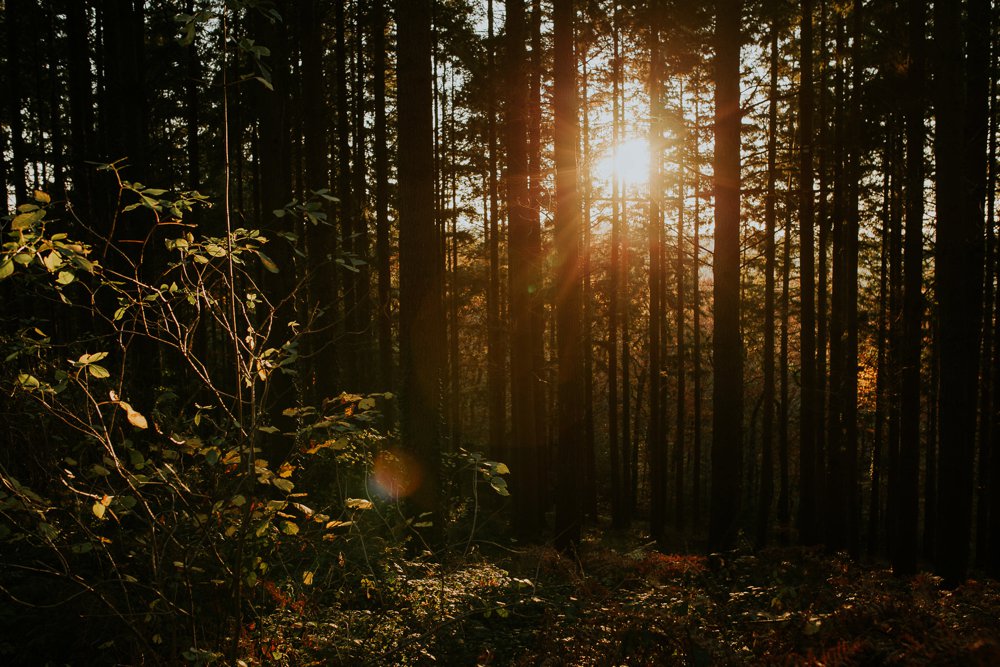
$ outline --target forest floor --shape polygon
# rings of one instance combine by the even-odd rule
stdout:
[[[930,573],[898,579],[883,565],[865,565],[815,549],[777,548],[712,556],[663,554],[638,539],[595,530],[587,536],[575,561],[542,546],[511,550],[485,544],[449,565],[399,560],[381,575],[362,580],[360,590],[343,592],[333,601],[283,599],[276,590],[277,611],[261,619],[246,639],[248,652],[262,664],[321,665],[334,664],[563,665],[1000,665],[1000,583],[991,579],[973,580],[951,591]]]

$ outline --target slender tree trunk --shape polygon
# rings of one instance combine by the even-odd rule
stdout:
[[[584,40],[578,46],[578,57],[581,74],[582,108],[582,177],[583,191],[582,195],[583,259],[583,311],[584,397],[585,444],[587,465],[585,506],[590,517],[595,520],[598,516],[597,497],[597,473],[594,424],[593,349],[593,291],[591,269],[592,236],[591,223],[591,204],[592,196],[588,63],[589,48]]]
[[[95,160],[93,141],[94,124],[92,83],[90,61],[91,57],[90,38],[90,20],[87,5],[83,2],[66,2],[69,56],[67,60],[69,90],[71,157],[70,175],[73,182],[73,204],[84,219],[91,217],[93,168],[86,162]],[[6,197],[2,206],[6,207]],[[1,190],[6,193],[6,186]]]
[[[886,403],[886,376],[891,372],[887,368],[887,349],[886,338],[887,334],[888,282],[888,268],[891,189],[890,188],[890,136],[887,128],[882,160],[883,171],[882,198],[882,221],[880,253],[878,314],[877,319],[875,404],[874,409],[873,434],[867,551],[869,559],[873,558],[878,554],[882,515],[882,485]]]
[[[200,153],[199,130],[199,97],[198,90],[201,79],[201,66],[198,51],[196,32],[194,38],[187,47],[185,56],[187,73],[185,84],[187,147],[187,168],[186,187],[191,190],[198,190],[200,186]],[[194,14],[194,0],[186,0],[186,10],[190,16]],[[83,3],[69,3],[74,5]]]
[[[845,169],[847,180],[846,194],[848,199],[845,221],[845,294],[846,302],[845,325],[845,348],[843,405],[842,409],[844,436],[843,479],[846,514],[845,530],[845,543],[851,556],[858,559],[860,552],[860,511],[858,473],[858,369],[859,365],[858,278],[860,216],[860,182],[862,178],[860,163],[864,125],[864,100],[861,77],[864,66],[861,57],[862,30],[861,23],[863,17],[861,0],[855,0],[852,11],[851,88],[852,107],[849,115],[848,155]]]
[[[700,137],[697,131],[692,133],[694,146],[693,159],[695,170],[695,180],[694,184],[695,196],[694,223],[692,246],[692,266],[691,270],[693,283],[692,312],[693,339],[692,344],[693,366],[693,416],[694,426],[692,459],[693,457],[692,476],[692,521],[695,526],[701,526],[702,491],[701,478],[703,424],[702,424],[701,355],[701,301],[700,278],[701,263],[700,252],[701,201],[702,197],[701,185]],[[694,122],[697,127],[700,122],[700,105],[696,90]]]
[[[443,361],[440,342],[444,339],[444,316],[441,300],[442,267],[434,215],[433,133],[431,63],[431,0],[398,0],[396,6],[397,37],[399,218],[400,270],[401,423],[403,443],[417,458],[424,471],[424,480],[412,498],[416,512],[431,512],[431,527],[428,532],[430,546],[439,546],[443,534],[439,476],[440,464],[441,384]]]
[[[900,491],[900,477],[899,473],[901,417],[900,407],[901,385],[900,362],[902,336],[903,258],[902,216],[901,177],[899,172],[904,160],[898,114],[893,112],[888,123],[890,134],[890,157],[888,164],[890,180],[889,235],[889,277],[888,314],[889,324],[887,362],[888,373],[887,384],[887,406],[888,414],[886,472],[888,479],[888,490],[885,515],[888,550],[891,559],[897,544],[897,507]]]
[[[268,253],[279,268],[278,274],[265,274],[261,288],[268,299],[277,308],[270,332],[269,344],[278,349],[293,336],[289,325],[296,316],[292,295],[295,283],[294,253],[291,245],[280,238],[279,232],[289,231],[288,220],[276,216],[271,212],[283,208],[292,198],[289,114],[290,100],[290,83],[287,32],[281,23],[256,15],[254,28],[257,43],[266,45],[271,51],[271,90],[259,86],[257,106],[259,139],[261,156],[259,161],[260,177],[261,226],[276,241],[268,245]],[[266,403],[271,423],[284,430],[289,420],[281,414],[285,408],[295,405],[297,399],[296,388],[290,376],[284,373],[274,373],[269,376]],[[279,2],[275,8],[283,16],[287,16],[288,5]],[[287,447],[283,441],[273,438],[272,443],[281,448]]]
[[[487,347],[489,410],[489,439],[491,455],[498,460],[506,460],[508,456],[505,440],[506,426],[506,398],[505,357],[500,294],[500,247],[498,173],[498,143],[496,121],[498,111],[496,87],[497,72],[495,58],[494,11],[493,0],[488,0],[488,103],[489,111],[488,122],[489,208],[488,240],[489,251],[489,279],[487,293]]]
[[[992,322],[994,347],[991,361],[993,365],[991,376],[993,384],[991,395],[990,455],[988,469],[984,474],[988,475],[989,495],[989,517],[986,568],[988,573],[996,579],[1000,574],[1000,285],[994,291],[993,313],[994,317]],[[997,136],[998,112],[998,83],[997,78],[1000,74],[1000,48],[995,48],[991,84],[990,105],[991,105],[988,155],[987,226],[996,231]],[[1000,241],[995,246],[995,259],[996,275],[1000,276]]]
[[[777,507],[777,518],[781,531],[781,543],[789,543],[791,535],[791,526],[789,464],[789,356],[789,304],[791,261],[791,238],[792,234],[791,207],[786,205],[782,259],[782,288],[780,305],[781,315],[779,386],[780,402],[779,427],[779,487]],[[789,173],[787,191],[791,192],[791,177]]]
[[[541,527],[541,501],[539,473],[539,448],[535,417],[538,404],[545,397],[538,395],[534,366],[535,351],[531,304],[538,278],[532,237],[535,232],[528,204],[528,157],[527,152],[528,94],[525,41],[525,13],[523,0],[509,0],[506,6],[507,70],[505,120],[507,165],[506,190],[508,216],[510,325],[511,403],[512,434],[510,458],[513,515],[516,519],[515,530],[523,540],[537,540]]]
[[[981,159],[970,165],[971,159],[980,157],[976,148],[975,124],[966,122],[964,103],[966,75],[962,54],[961,4],[936,0],[934,7],[934,36],[936,55],[935,151],[937,182],[937,236],[935,265],[941,347],[940,396],[940,486],[938,512],[936,568],[947,584],[956,585],[965,580],[969,564],[974,473],[975,419],[978,372],[979,339],[982,304],[982,217],[974,208],[980,200],[971,198],[971,171],[982,166]],[[969,103],[973,101],[977,62],[974,49],[970,48],[969,76]],[[970,20],[970,37],[977,34],[982,25]]]
[[[608,297],[608,429],[611,476],[612,523],[615,529],[624,527],[626,513],[622,490],[623,479],[625,488],[629,488],[628,464],[623,466],[621,459],[627,458],[620,448],[619,433],[619,362],[618,358],[620,253],[621,243],[620,206],[619,184],[616,153],[619,142],[620,113],[619,106],[619,86],[620,72],[619,35],[617,23],[617,2],[615,2],[612,19],[612,142],[613,160],[611,192],[612,218]]]
[[[361,0],[355,0],[354,39],[355,86],[354,95],[352,186],[352,212],[355,241],[354,250],[361,262],[357,267],[358,271],[353,277],[356,281],[357,315],[354,324],[354,331],[357,338],[357,366],[356,389],[367,393],[375,388],[374,343],[372,324],[371,265],[368,210],[367,129],[365,123],[367,111],[365,101],[366,77],[364,43],[364,12]]]
[[[938,336],[935,323],[936,319],[931,315],[930,338],[931,355],[929,372],[930,376],[927,399],[927,442],[924,461],[925,476],[924,485],[924,530],[922,544],[923,557],[933,561],[937,522],[938,466],[938,426],[940,350]]]
[[[763,378],[763,410],[761,463],[762,467],[758,501],[757,534],[758,545],[766,545],[769,535],[770,515],[774,492],[773,467],[774,411],[775,393],[774,360],[775,316],[774,310],[775,292],[775,240],[776,196],[775,185],[777,173],[777,131],[778,64],[779,60],[777,19],[772,16],[769,36],[770,48],[770,82],[768,116],[767,177],[765,208],[765,280]]]
[[[716,104],[714,180],[716,196],[715,216],[713,357],[713,424],[711,508],[709,546],[715,550],[730,549],[736,537],[741,494],[743,374],[742,345],[740,330],[740,39],[742,0],[716,0],[715,100]]]
[[[815,305],[813,186],[813,93],[812,36],[813,0],[802,0],[801,7],[800,69],[801,77],[799,104],[800,142],[800,187],[799,210],[800,234],[800,365],[801,381],[799,505],[798,526],[801,541],[806,544],[816,543],[819,539],[817,508],[817,480],[815,398]]]
[[[924,164],[924,107],[923,90],[925,10],[924,0],[909,0],[907,10],[909,21],[909,63],[905,115],[906,147],[906,181],[903,300],[903,327],[900,349],[900,432],[898,496],[895,524],[895,547],[893,551],[893,570],[899,574],[910,575],[916,572],[918,550],[920,431],[920,385],[923,270]]]
[[[542,53],[541,38],[542,10],[540,0],[531,0],[530,41],[531,46],[528,87],[529,92],[528,111],[528,205],[532,224],[530,237],[533,269],[537,277],[538,289],[533,290],[530,302],[532,327],[533,361],[533,374],[539,399],[535,408],[535,425],[542,465],[546,467],[551,465],[552,445],[553,440],[546,435],[552,423],[549,417],[549,401],[555,402],[557,392],[553,382],[548,382],[546,377],[545,320],[545,291],[540,287],[544,282],[542,271],[541,184],[542,180],[541,141],[541,121]]]
[[[979,418],[978,460],[977,465],[977,488],[976,567],[985,567],[989,559],[990,543],[990,508],[992,491],[990,486],[989,471],[993,454],[992,443],[993,361],[995,342],[993,320],[995,316],[994,307],[994,284],[998,269],[996,253],[997,240],[993,222],[995,187],[989,187],[986,193],[986,236],[985,253],[984,304],[982,340]],[[989,131],[987,161],[987,184],[994,184],[995,150],[995,92],[996,70],[992,69],[990,77],[989,105]]]
[[[555,239],[556,251],[556,308],[558,347],[558,412],[559,432],[558,441],[559,467],[555,525],[556,529],[556,546],[561,549],[574,549],[580,540],[582,517],[582,459],[580,449],[583,438],[583,389],[581,378],[583,358],[581,328],[580,218],[576,162],[577,127],[576,60],[574,53],[574,27],[575,17],[573,0],[555,0],[553,17],[554,35],[554,96],[555,118],[554,139],[556,179]]]
[[[816,296],[816,337],[815,354],[816,358],[814,432],[816,442],[814,455],[817,469],[816,512],[817,517],[824,517],[829,499],[826,489],[826,480],[822,472],[826,467],[828,445],[827,436],[828,364],[829,326],[830,322],[828,318],[829,288],[828,256],[830,248],[832,220],[830,212],[830,156],[837,154],[830,140],[828,66],[828,50],[827,27],[828,23],[827,0],[819,0],[818,33],[817,37],[819,57],[818,69],[818,125],[815,145],[818,185],[815,222],[818,233],[816,248],[817,263],[815,270]]]
[[[336,384],[336,347],[333,342],[334,315],[329,302],[335,268],[332,256],[330,227],[311,224],[306,226],[306,244],[313,277],[309,287],[308,308],[318,310],[311,351],[315,356],[313,372],[312,400],[317,401],[336,395],[338,388]],[[322,62],[323,54],[320,8],[319,0],[308,0],[300,5],[303,96],[310,100],[325,100],[325,79]],[[303,117],[306,189],[312,191],[326,189],[329,179],[326,123],[320,114],[306,113]]]
[[[685,522],[684,492],[684,459],[686,419],[685,414],[686,405],[684,315],[685,308],[684,251],[685,173],[684,144],[683,136],[678,143],[678,168],[677,237],[675,253],[676,295],[675,311],[676,327],[676,365],[677,385],[676,408],[676,436],[674,448],[674,487],[676,527],[678,531],[683,531]],[[679,115],[684,119],[684,89],[682,80],[680,86]]]
[[[650,378],[647,455],[650,468],[650,535],[659,542],[663,538],[666,518],[666,477],[665,422],[661,402],[661,315],[663,308],[661,301],[662,266],[660,216],[660,199],[662,192],[660,168],[662,149],[661,141],[662,129],[660,122],[662,89],[661,85],[658,23],[660,7],[659,0],[649,2],[649,45],[651,66],[649,75],[650,121],[649,135],[650,151],[649,176],[650,190],[648,220],[649,258],[649,368]],[[617,115],[617,101],[614,108]]]
[[[386,113],[386,47],[385,32],[387,28],[384,3],[374,2],[372,8],[372,38],[374,105],[374,158],[375,180],[377,298],[377,323],[380,387],[384,392],[395,389],[394,374],[392,330],[392,280],[390,259],[389,184],[388,125]],[[491,180],[491,192],[495,193],[495,181]],[[492,113],[490,119],[492,129],[494,121]],[[490,145],[491,152],[495,142],[495,138]],[[491,173],[492,180],[495,168]]]
[[[451,428],[450,433],[450,445],[453,452],[461,445],[462,429],[462,396],[460,390],[461,369],[458,272],[458,231],[457,227],[458,215],[457,183],[458,161],[456,150],[457,144],[455,114],[456,97],[453,93],[450,97],[451,103],[448,122],[451,138],[449,142],[450,179],[449,232],[449,273],[448,284],[449,290],[448,316],[450,323],[449,330],[450,384],[449,419]],[[454,70],[451,71],[450,89],[455,90]]]
[[[346,28],[346,1],[335,2],[334,46],[336,111],[334,137],[335,148],[339,227],[340,227],[340,252],[347,255],[356,255],[355,223],[353,217],[355,210],[352,188],[350,139],[351,135],[350,120],[350,100],[348,94],[349,70]],[[346,388],[356,391],[358,378],[358,342],[357,338],[358,324],[358,279],[353,272],[343,271],[341,278],[343,294],[343,312],[345,332],[340,352],[343,375],[342,380]]]
[[[820,513],[826,525],[826,543],[830,549],[837,550],[846,546],[847,514],[845,472],[844,398],[846,391],[845,379],[848,296],[847,236],[849,226],[847,222],[848,188],[845,171],[846,155],[845,119],[846,95],[846,30],[844,17],[838,13],[835,20],[835,52],[833,142],[833,198],[831,228],[832,234],[832,260],[829,346],[830,353],[828,407],[826,430],[827,447],[825,512]],[[818,467],[823,470],[823,460],[818,457]]]

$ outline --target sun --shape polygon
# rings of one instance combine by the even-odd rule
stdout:
[[[647,139],[636,137],[618,144],[616,148],[605,153],[595,165],[594,176],[599,180],[611,181],[617,170],[617,177],[624,186],[633,186],[647,183],[649,176],[649,145]]]

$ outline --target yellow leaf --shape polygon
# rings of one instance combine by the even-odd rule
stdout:
[[[35,190],[33,194],[35,200],[42,203],[47,204],[51,202],[51,197],[46,193],[39,190]]]
[[[309,586],[313,584],[314,573],[311,571],[304,571],[302,580],[304,585]]]
[[[270,481],[272,484],[279,489],[287,493],[291,492],[294,487],[294,483],[287,479],[278,477]]]
[[[133,409],[127,402],[119,401],[119,405],[126,413],[128,421],[134,426],[140,429],[148,429],[148,423],[145,417],[141,414]]]
[[[106,511],[106,506],[99,501],[95,501],[92,506],[92,511],[95,516],[100,519],[103,519]]]
[[[345,504],[348,508],[362,510],[367,510],[373,508],[373,503],[366,499],[353,498],[345,500]]]

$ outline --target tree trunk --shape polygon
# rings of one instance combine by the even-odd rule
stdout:
[[[69,83],[68,87],[70,112],[71,164],[70,174],[73,184],[73,204],[84,219],[93,216],[92,205],[93,167],[86,162],[95,160],[93,141],[94,124],[93,111],[94,104],[90,65],[90,20],[86,3],[78,1],[66,2],[69,56],[67,60]],[[14,91],[12,85],[10,94],[15,98]],[[5,186],[2,191],[7,191]]]
[[[767,178],[765,208],[765,285],[763,359],[763,402],[761,458],[762,471],[759,490],[757,524],[757,540],[759,545],[766,545],[769,537],[770,515],[774,492],[773,467],[773,444],[775,388],[774,358],[775,318],[774,308],[775,294],[775,241],[776,195],[775,188],[777,165],[777,130],[778,66],[779,60],[777,19],[772,15],[769,38],[770,46],[770,81],[768,115]]]
[[[620,446],[619,411],[619,359],[618,355],[619,309],[620,249],[621,245],[619,187],[617,161],[614,156],[619,142],[620,115],[619,104],[620,56],[617,17],[618,5],[614,3],[612,19],[612,168],[611,199],[612,213],[610,259],[608,271],[608,426],[612,515],[612,526],[617,529],[624,528],[626,512],[622,486],[629,487],[628,465],[623,465],[623,456],[627,461],[627,455]]]
[[[489,217],[488,230],[489,278],[487,292],[487,380],[489,400],[489,437],[490,453],[496,460],[505,461],[508,457],[506,441],[506,397],[505,358],[500,291],[500,248],[498,174],[498,143],[496,121],[498,110],[497,106],[494,19],[493,0],[488,0],[488,101],[489,115],[487,120],[488,144],[488,163]]]
[[[589,50],[586,41],[580,40],[577,56],[581,73],[582,109],[582,176],[583,190],[582,197],[583,257],[583,343],[584,365],[584,413],[585,443],[587,466],[585,507],[591,519],[596,520],[598,516],[597,472],[594,428],[593,345],[593,291],[591,269],[592,236],[591,223],[591,204],[592,194],[590,133],[588,61]]]
[[[659,138],[662,134],[661,84],[659,42],[659,18],[660,4],[658,0],[652,0],[649,4],[649,44],[651,65],[649,76],[650,118],[649,138],[650,150],[649,175],[650,190],[648,220],[649,258],[649,375],[650,379],[647,453],[650,469],[650,534],[655,540],[662,541],[666,515],[666,473],[665,426],[661,402],[661,317],[663,306],[661,302],[662,264],[660,209],[660,199],[662,195],[661,164],[662,146]],[[617,101],[614,108],[617,117]],[[617,79],[614,93],[617,94]]]
[[[980,200],[971,199],[971,171],[982,167],[982,159],[969,164],[977,156],[975,124],[965,123],[964,108],[966,73],[962,56],[961,3],[936,0],[934,7],[934,31],[936,55],[935,135],[937,227],[935,275],[937,285],[941,364],[940,379],[940,485],[938,511],[936,569],[948,585],[958,585],[966,578],[969,564],[974,473],[974,457],[979,346],[979,325],[982,308],[982,217],[975,208]],[[970,104],[975,98],[972,85],[976,80],[974,50],[970,48],[969,76]],[[980,26],[970,20],[970,36],[978,34]]]
[[[308,224],[306,228],[306,244],[313,277],[309,287],[308,304],[310,310],[318,309],[319,313],[314,327],[318,333],[313,338],[310,351],[316,356],[311,370],[314,380],[311,388],[312,400],[319,401],[336,395],[339,389],[336,383],[337,355],[332,333],[336,322],[328,297],[334,284],[333,272],[337,269],[332,256],[331,229],[325,225]],[[323,70],[323,48],[319,0],[308,0],[300,5],[303,96],[308,100],[325,100],[325,78]],[[308,191],[325,190],[329,181],[329,168],[327,160],[327,128],[325,120],[320,114],[304,113],[303,120],[305,163],[305,184]]]
[[[431,72],[431,0],[398,0],[396,6],[397,35],[399,224],[400,280],[401,415],[403,445],[414,454],[424,474],[423,482],[413,495],[414,510],[431,513],[430,546],[439,546],[443,535],[439,476],[440,464],[441,383],[443,362],[441,342],[444,338],[444,315],[441,300],[442,266],[434,217],[432,89]]]
[[[698,132],[693,132],[695,179],[694,186],[695,194],[694,225],[692,243],[692,265],[691,270],[693,286],[692,305],[692,316],[693,338],[692,345],[693,367],[693,416],[694,428],[692,448],[692,521],[694,526],[701,526],[702,490],[701,477],[703,424],[702,423],[702,397],[701,382],[702,378],[701,357],[701,300],[700,277],[701,263],[700,252],[701,199],[702,201],[701,179],[700,138]],[[694,120],[696,124],[700,123],[700,105],[696,94]]]
[[[815,315],[813,186],[813,77],[812,36],[813,0],[802,0],[801,7],[800,71],[801,79],[799,98],[800,147],[800,184],[799,211],[800,233],[800,371],[801,377],[799,506],[798,525],[801,542],[814,545],[819,539],[817,508],[817,481],[815,400]]]
[[[576,151],[577,133],[576,60],[574,53],[574,0],[555,0],[553,17],[554,35],[554,103],[555,111],[554,146],[556,178],[555,240],[556,252],[556,304],[558,359],[558,487],[555,522],[557,549],[576,549],[580,539],[582,518],[582,458],[580,448],[583,441],[583,409],[581,313],[580,232],[580,214],[577,187]]]
[[[356,391],[369,392],[375,388],[375,377],[372,323],[371,270],[367,185],[368,173],[366,164],[367,156],[366,146],[367,142],[365,92],[364,18],[361,0],[355,0],[354,44],[355,81],[354,100],[352,187],[352,214],[355,240],[354,251],[361,263],[357,267],[358,272],[353,276],[356,281],[357,315],[353,330],[357,338],[357,364]]]
[[[685,412],[686,407],[684,314],[685,308],[684,281],[684,244],[685,180],[684,141],[682,136],[678,143],[678,189],[677,212],[677,237],[675,253],[676,297],[675,309],[676,329],[676,367],[677,385],[676,408],[676,435],[674,447],[674,488],[676,529],[683,532],[685,521],[684,492],[684,459],[686,419]],[[684,118],[684,95],[683,80],[680,81],[679,117]]]
[[[715,100],[716,104],[714,177],[716,202],[715,216],[713,356],[713,415],[712,482],[709,547],[714,550],[728,549],[733,545],[738,527],[741,477],[743,367],[740,325],[740,58],[741,0],[716,0]]]
[[[523,0],[510,0],[506,6],[507,70],[505,119],[507,164],[506,189],[508,215],[511,383],[511,418],[513,427],[510,456],[512,505],[516,533],[524,540],[536,540],[541,530],[541,505],[539,459],[540,444],[536,429],[536,412],[538,404],[545,397],[538,395],[534,365],[535,351],[531,303],[539,278],[533,250],[533,236],[535,232],[528,204],[528,171],[527,148],[528,96],[525,43],[525,13]]]
[[[903,306],[903,327],[900,349],[900,428],[898,497],[896,505],[895,536],[892,563],[894,571],[904,576],[914,574],[917,568],[919,505],[921,327],[923,316],[923,290],[924,136],[923,90],[925,10],[924,0],[909,0],[907,10],[909,21],[909,49],[905,119],[906,143],[906,178]]]
[[[390,258],[391,252],[389,212],[389,182],[388,123],[386,115],[386,85],[385,32],[387,28],[383,2],[374,2],[372,11],[374,114],[374,159],[375,181],[376,238],[377,307],[377,326],[380,388],[385,392],[395,389],[394,374],[392,330],[392,280]],[[387,420],[391,424],[391,414]]]

